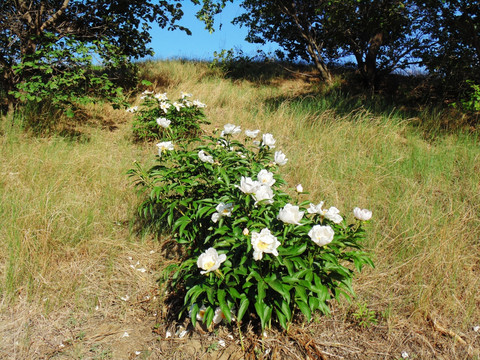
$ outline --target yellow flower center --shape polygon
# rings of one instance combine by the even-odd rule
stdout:
[[[262,241],[259,241],[257,245],[259,249],[263,251],[264,250],[268,249],[269,248],[269,244],[266,243]]]
[[[211,268],[215,265],[215,262],[211,261],[207,261],[209,262],[205,262],[203,267],[205,270],[209,270]]]

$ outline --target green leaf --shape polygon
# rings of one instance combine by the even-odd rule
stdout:
[[[301,311],[306,317],[309,322],[311,319],[311,311],[309,306],[304,302],[300,300],[296,300],[296,303],[299,308]]]
[[[238,311],[237,316],[237,320],[240,321],[242,320],[249,306],[250,302],[246,295],[244,294],[242,294],[243,296],[240,302],[239,310]]]
[[[217,298],[219,302],[220,309],[221,309],[227,321],[230,323],[232,319],[230,310],[231,311],[225,300],[226,292],[224,289],[218,289],[217,294]]]

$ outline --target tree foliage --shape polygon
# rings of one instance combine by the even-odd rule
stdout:
[[[325,81],[331,80],[326,63],[350,56],[355,59],[359,71],[367,84],[372,86],[378,73],[388,73],[397,68],[406,66],[410,61],[408,54],[420,44],[413,34],[416,28],[416,7],[409,1],[366,0],[350,1],[336,0],[332,1],[322,0],[311,1],[297,0],[266,1],[244,0],[241,6],[247,11],[235,19],[235,23],[247,26],[249,30],[247,40],[252,42],[263,43],[267,40],[277,43],[284,49],[290,59],[300,58],[314,63]]]
[[[98,78],[98,69],[92,64],[115,65],[104,69],[119,69],[125,75],[124,70],[129,68],[130,60],[154,54],[148,45],[151,39],[151,24],[155,23],[163,28],[183,30],[190,34],[189,30],[176,23],[183,15],[181,0],[165,0],[159,1],[143,0],[0,0],[0,88],[8,97],[10,104],[14,101],[14,93],[20,83],[23,92],[29,87],[24,85],[34,76],[40,76],[43,82],[53,78],[44,72],[44,67],[49,67],[49,74],[61,74],[76,68],[81,64],[83,70],[88,70],[78,74],[78,87],[82,87],[89,83],[91,77]],[[197,15],[211,30],[213,23],[213,14],[220,11],[226,0],[191,0],[198,5],[202,5]],[[44,54],[48,51],[56,52],[53,56]],[[60,50],[65,56],[58,57]]]

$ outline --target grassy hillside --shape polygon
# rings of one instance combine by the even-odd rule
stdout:
[[[228,123],[272,133],[289,160],[284,172],[290,185],[302,184],[310,199],[333,206],[350,215],[355,206],[372,209],[374,216],[368,230],[367,249],[374,259],[375,269],[366,269],[353,281],[357,297],[352,303],[334,304],[332,317],[320,317],[310,326],[299,322],[290,338],[292,354],[278,353],[278,357],[305,356],[308,346],[299,339],[310,336],[318,351],[350,359],[399,358],[404,350],[413,358],[465,358],[479,355],[480,333],[472,329],[480,323],[480,149],[477,131],[433,132],[417,124],[432,124],[436,117],[426,111],[413,118],[394,107],[359,106],[363,102],[339,90],[326,91],[316,82],[287,74],[270,77],[229,78],[202,63],[166,61],[142,64],[142,77],[152,82],[154,90],[168,93],[173,99],[185,90],[208,105],[205,112],[212,124],[204,130],[209,132]],[[161,297],[155,282],[162,268],[172,260],[161,246],[166,240],[138,234],[135,224],[135,210],[138,198],[126,173],[135,160],[147,164],[154,160],[156,145],[133,143],[131,135],[131,114],[99,105],[88,109],[87,120],[74,126],[76,137],[60,136],[62,125],[51,136],[40,137],[24,131],[22,118],[0,120],[0,334],[4,340],[0,345],[0,357],[21,359],[30,358],[160,358],[219,357],[222,353],[216,341],[230,330],[224,329],[213,335],[192,335],[188,340],[195,353],[189,353],[184,347],[185,340],[177,342],[163,340],[168,325],[163,317]],[[268,346],[275,348],[273,339],[277,334],[251,352],[260,358]],[[232,358],[241,353],[236,340],[230,340],[227,347]],[[132,105],[140,100],[132,95]]]

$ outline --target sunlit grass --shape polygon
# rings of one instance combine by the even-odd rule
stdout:
[[[416,122],[394,108],[389,111],[361,107],[359,101],[339,92],[328,95],[315,95],[316,85],[297,79],[257,83],[253,81],[225,79],[204,63],[167,61],[146,63],[141,75],[152,82],[156,91],[166,92],[174,100],[185,90],[207,105],[206,114],[211,123],[206,131],[222,128],[225,123],[236,123],[244,129],[256,129],[273,134],[290,161],[284,169],[290,187],[300,183],[309,195],[301,195],[300,200],[323,201],[349,215],[355,206],[372,209],[375,217],[368,227],[367,249],[372,253],[376,267],[360,275],[354,283],[357,294],[379,312],[389,308],[396,319],[436,314],[454,326],[465,326],[480,321],[479,307],[480,161],[480,147],[475,135],[461,132],[425,137],[425,131],[415,126]],[[29,135],[9,119],[2,119],[0,134],[0,295],[5,305],[15,302],[20,296],[43,306],[45,298],[53,299],[51,306],[94,298],[98,288],[110,288],[110,281],[117,276],[113,270],[121,249],[139,240],[130,227],[138,200],[126,172],[135,160],[147,163],[155,158],[155,146],[132,143],[130,121],[125,122],[125,114],[98,107],[90,111],[98,118],[108,119],[115,129],[84,125],[80,128],[84,141],[73,141],[57,136],[42,138]]]

